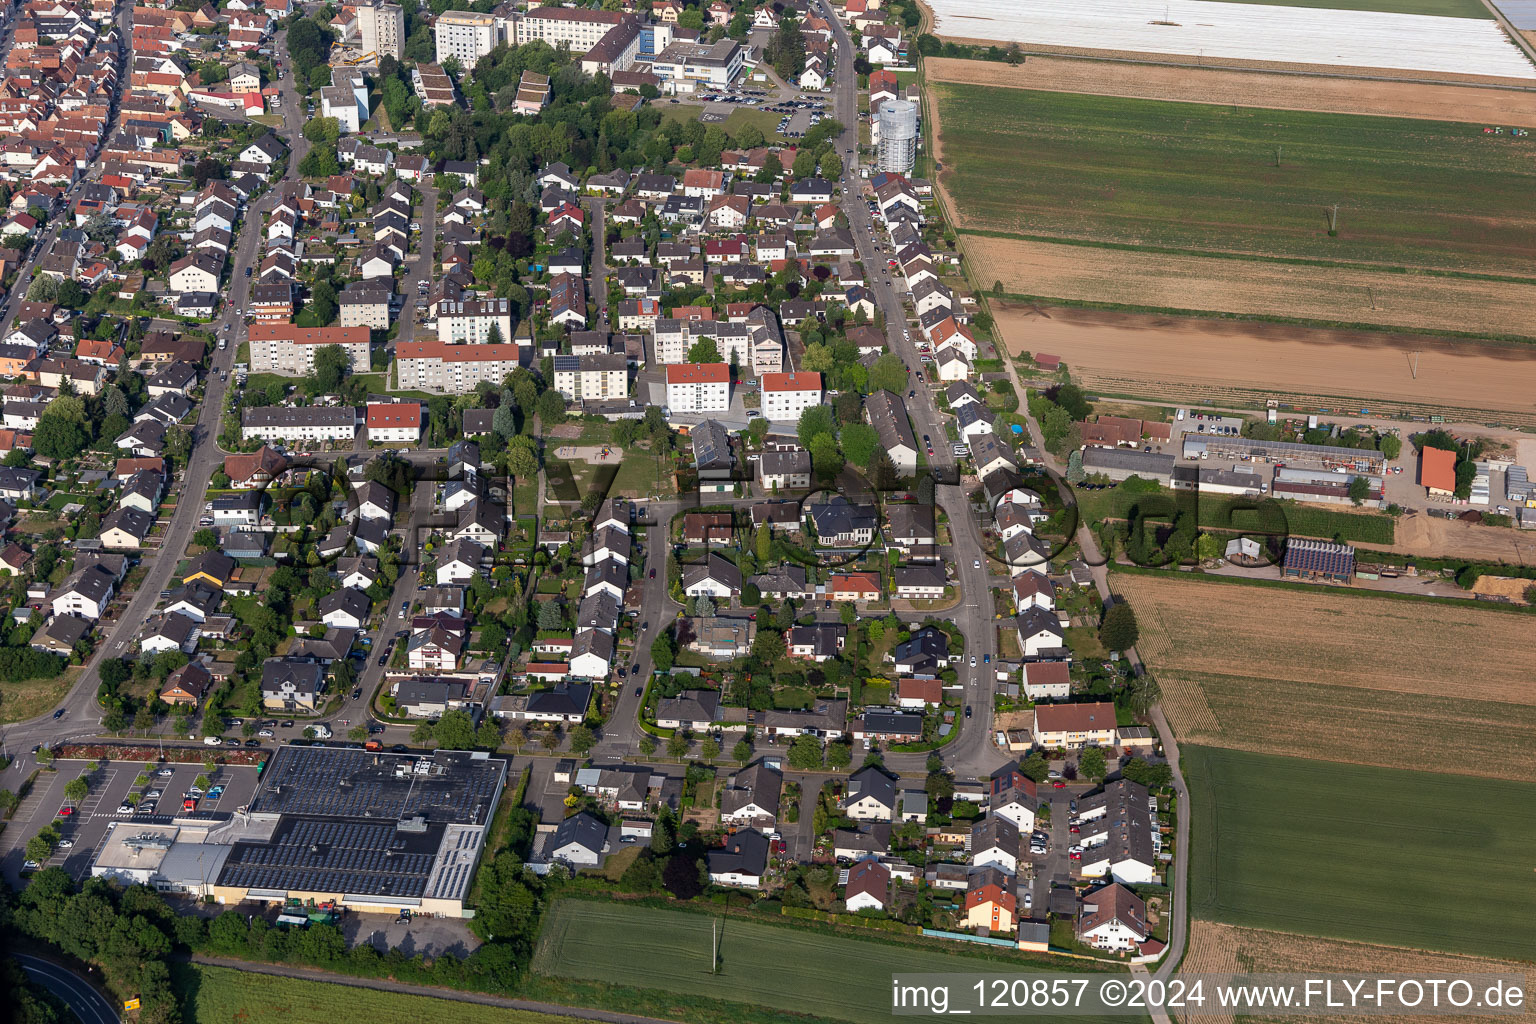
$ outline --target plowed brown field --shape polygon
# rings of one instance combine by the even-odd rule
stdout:
[[[1519,345],[1490,345],[1407,334],[1317,329],[1273,323],[1097,311],[1068,307],[1041,307],[992,302],[995,318],[1010,352],[1041,352],[1059,355],[1086,388],[1108,394],[1147,395],[1174,402],[1258,405],[1272,398],[1308,406],[1335,407],[1344,404],[1426,413],[1468,409],[1471,421],[1536,422],[1536,348]],[[1417,378],[1412,369],[1413,352],[1419,352]],[[969,237],[967,248],[982,240]]]
[[[1198,103],[1221,103],[1236,106],[1390,116],[1447,121],[1485,122],[1489,125],[1536,127],[1536,92],[1399,81],[1388,82],[1217,69],[1177,68],[1154,65],[1033,56],[1024,64],[1014,67],[994,62],[927,57],[923,65],[930,81]]]
[[[1247,971],[1259,972],[1409,974],[1424,976],[1476,973],[1501,974],[1527,974],[1530,964],[1307,936],[1203,921],[1193,921],[1188,951],[1179,968],[1183,974]],[[1429,1018],[1418,1016],[1340,1016],[1328,1016],[1327,1021],[1351,1024],[1421,1024]],[[1518,1015],[1447,1017],[1466,1024],[1527,1024],[1536,1019],[1536,1013],[1529,1011]],[[1181,1014],[1178,1019],[1206,1024],[1235,1019],[1229,1014]],[[1242,1020],[1256,1024],[1292,1024],[1298,1018],[1244,1014]]]
[[[975,279],[985,286],[1000,280],[1007,292],[1038,297],[1154,308],[1290,318],[1351,325],[1377,325],[1405,329],[1536,337],[1536,331],[1523,318],[1536,304],[1536,283],[1394,273],[1358,268],[1328,267],[1098,247],[964,234],[964,246]]]
[[[1529,686],[1525,648],[1532,621],[1523,615],[1475,607],[1340,594],[1321,589],[1306,593],[1246,584],[1218,584],[1168,577],[1117,574],[1112,583],[1135,607],[1142,634],[1138,648],[1159,681],[1170,721],[1181,740],[1243,750],[1422,770],[1428,764],[1448,772],[1536,781],[1536,763],[1498,753],[1536,745],[1536,691]],[[1475,652],[1475,670],[1469,670],[1469,652]]]

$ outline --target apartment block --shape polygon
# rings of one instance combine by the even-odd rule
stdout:
[[[413,389],[447,393],[467,393],[483,380],[500,386],[507,374],[521,365],[519,359],[520,347],[515,344],[490,344],[458,345],[441,342],[414,342],[397,345],[398,387],[403,390]]]
[[[435,62],[440,65],[450,56],[455,57],[463,68],[470,69],[496,46],[499,41],[496,18],[489,14],[461,11],[447,11],[438,18],[434,26],[434,33],[436,52]]]
[[[306,328],[289,323],[270,323],[258,322],[250,325],[248,332],[252,370],[291,376],[305,376],[314,369],[314,352],[322,346],[339,345],[349,355],[351,372],[364,373],[370,369],[369,343],[370,333],[367,326]]]
[[[577,356],[554,356],[554,386],[569,402],[623,399],[628,396],[628,374],[626,357],[620,352]]]
[[[761,378],[762,413],[770,422],[797,422],[802,412],[807,408],[822,404],[822,378],[819,372],[802,371],[793,373],[764,373]]]
[[[403,56],[403,47],[405,39],[404,15],[402,6],[394,3],[377,3],[357,6],[356,18],[363,52],[375,52],[381,58],[387,55],[399,59]]]
[[[730,368],[725,363],[701,364],[686,364],[667,365],[667,403],[673,413],[690,414],[728,411],[730,403]]]
[[[493,328],[499,331],[502,344],[512,340],[511,300],[504,298],[453,301],[447,299],[439,303],[437,325],[438,341],[449,344],[483,344],[489,342]]]

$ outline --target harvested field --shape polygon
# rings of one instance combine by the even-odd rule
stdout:
[[[1458,521],[1449,521],[1421,515],[1399,520],[1393,545],[1387,550],[1430,557],[1462,558],[1515,565],[1536,565],[1536,532],[1510,528],[1494,528]]]
[[[1536,307],[1536,281],[1490,280],[1185,254],[1174,254],[966,234],[964,246],[977,282],[1001,281],[1007,294],[1050,300],[1082,301],[1160,310],[1220,313],[1308,321],[1323,325],[1370,326],[1536,339],[1536,329],[1520,319],[1520,311]]]
[[[1434,764],[1458,773],[1536,781],[1536,762],[1507,756],[1510,749],[1536,744],[1536,691],[1529,686],[1525,646],[1534,620],[1519,613],[1472,605],[1405,600],[1319,588],[1303,592],[1226,578],[1116,573],[1111,585],[1133,603],[1141,629],[1139,650],[1160,681],[1168,716],[1181,740],[1243,750],[1350,761],[1405,769]],[[1475,674],[1464,671],[1465,652],[1476,650],[1479,666]]]
[[[1377,411],[1401,410],[1420,413],[1466,410],[1473,422],[1536,423],[1536,349],[1518,345],[1489,345],[1408,334],[1318,329],[1264,322],[1133,314],[993,301],[992,309],[1009,351],[1058,353],[1085,388],[1107,394],[1156,396],[1160,401],[1259,407],[1270,397],[1312,408],[1361,403]],[[1412,374],[1410,358],[1419,352],[1418,376]],[[967,238],[969,252],[984,239]]]
[[[1213,68],[1192,68],[1055,57],[1032,57],[1018,67],[987,61],[929,57],[923,62],[928,81],[1005,88],[1039,90],[1205,104],[1216,100],[1235,106],[1450,121],[1485,122],[1489,125],[1536,127],[1536,92],[1413,82],[1388,82],[1286,75]]]
[[[1454,955],[1398,947],[1316,937],[1196,920],[1191,923],[1190,944],[1180,967],[1182,973],[1214,973],[1230,971],[1271,971],[1321,974],[1359,972],[1429,975],[1459,973],[1525,973],[1530,965],[1521,962]],[[1424,1017],[1370,1016],[1329,1016],[1328,1021],[1349,1024],[1420,1024]],[[1536,1020],[1536,1013],[1519,1015],[1456,1017],[1466,1024],[1511,1024]],[[1234,1020],[1231,1015],[1201,1014],[1181,1016],[1180,1020],[1205,1024]],[[1259,1024],[1294,1022],[1295,1018],[1245,1014],[1244,1021]]]
[[[1243,926],[1482,957],[1536,958],[1536,935],[1523,925],[1529,913],[1525,900],[1510,896],[1529,887],[1529,845],[1536,840],[1536,819],[1524,812],[1536,801],[1536,785],[1504,780],[1481,781],[1472,800],[1464,777],[1267,755],[1181,744],[1194,826],[1190,855],[1190,912],[1196,918]],[[1476,884],[1462,884],[1470,865],[1475,865]],[[1378,971],[1379,965],[1362,965],[1357,970]]]
[[[1031,236],[1200,252],[1205,251],[1536,277],[1536,213],[1527,199],[1536,184],[1536,139],[1485,134],[1479,124],[1282,110],[943,84],[932,89],[941,113],[945,167],[939,179],[956,206],[959,226]],[[1328,236],[1328,210],[1338,204],[1338,235]]]

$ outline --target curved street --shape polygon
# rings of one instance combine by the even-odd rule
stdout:
[[[52,962],[28,954],[11,953],[29,978],[65,1003],[82,1024],[115,1024],[121,1019],[113,1004],[87,981],[67,969]]]

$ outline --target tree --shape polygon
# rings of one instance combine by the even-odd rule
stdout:
[[[667,745],[667,756],[680,761],[687,754],[691,746],[691,742],[687,733],[678,729],[669,739]]]
[[[732,759],[736,761],[739,765],[744,765],[752,757],[754,750],[752,743],[749,739],[744,738],[736,742],[732,750]]]
[[[1368,478],[1361,474],[1353,477],[1348,488],[1348,495],[1354,505],[1360,506],[1370,494],[1370,487]]]
[[[802,447],[811,450],[811,441],[820,435],[836,436],[831,408],[825,405],[814,405],[806,408],[801,414],[797,423],[797,435]]]
[[[1117,596],[1105,611],[1100,629],[1100,640],[1106,649],[1112,651],[1125,651],[1135,646],[1139,637],[1139,629],[1133,609],[1123,598]]]
[[[841,473],[846,463],[838,448],[836,440],[829,434],[817,434],[808,446],[814,472],[821,480],[831,480]]]
[[[439,746],[446,749],[461,750],[473,749],[477,745],[473,719],[467,711],[456,709],[445,712],[433,728],[433,737]]]
[[[879,437],[874,428],[863,422],[855,422],[843,427],[840,438],[843,453],[847,460],[857,467],[867,467],[871,465],[879,445]]]
[[[699,339],[689,348],[687,361],[691,363],[718,363],[723,362],[718,346],[714,338],[705,336]]]
[[[1402,444],[1400,438],[1394,434],[1387,433],[1381,435],[1378,439],[1378,449],[1388,461],[1395,460],[1400,456]]]
[[[58,285],[56,301],[59,305],[74,309],[82,307],[86,302],[88,297],[80,284],[72,279],[63,279]]]
[[[512,438],[508,445],[507,454],[508,471],[516,478],[527,480],[536,476],[538,472],[537,442],[528,436],[520,435]]]
[[[813,770],[823,767],[823,748],[819,738],[809,735],[800,735],[792,742],[788,755],[789,764],[797,770]]]
[[[673,666],[676,653],[676,643],[670,631],[663,631],[652,643],[650,652],[655,669],[661,672],[669,672]],[[760,630],[759,637],[763,636]]]
[[[879,356],[869,370],[868,380],[870,391],[885,390],[900,395],[907,386],[908,372],[905,364],[901,358],[893,353],[886,352]]]
[[[843,171],[843,164],[841,158],[833,151],[828,150],[820,159],[820,170],[822,177],[834,182],[841,178]]]
[[[89,783],[82,777],[78,777],[69,781],[64,788],[65,797],[70,803],[77,804],[82,803],[89,793]]]
[[[849,743],[843,742],[833,742],[828,745],[825,753],[827,765],[832,768],[841,770],[849,767],[852,759],[852,749]]]
[[[718,742],[712,735],[708,735],[702,741],[700,745],[700,755],[703,760],[707,762],[711,762],[720,754],[720,747]]]
[[[537,404],[537,413],[542,424],[546,427],[560,425],[566,420],[566,402],[563,396],[557,391],[551,389],[540,395]]]
[[[643,756],[649,757],[653,755],[657,748],[656,738],[646,733],[641,739],[639,743],[639,748]]]
[[[1105,752],[1102,748],[1095,746],[1087,746],[1081,751],[1078,761],[1078,769],[1080,774],[1091,781],[1098,782],[1103,779],[1107,771],[1107,760]]]
[[[675,854],[669,858],[662,872],[663,885],[674,898],[681,900],[691,900],[703,893],[703,884],[700,878],[700,867],[698,862],[684,852]]]
[[[197,545],[204,548],[211,549],[218,546],[218,535],[212,528],[202,528],[195,532],[192,540],[193,544]]]
[[[43,831],[29,839],[25,848],[26,859],[40,865],[50,858],[54,852],[57,833],[51,826],[47,826]]]
[[[305,309],[324,325],[328,325],[336,319],[339,309],[335,288],[329,279],[323,278],[317,280],[311,290],[310,299]],[[319,354],[329,348],[341,349],[339,345],[325,345],[316,351],[316,371],[319,372]],[[340,385],[338,377],[336,385],[331,388],[321,390],[332,390]],[[343,362],[343,370],[350,363]]]
[[[577,755],[584,757],[590,752],[595,741],[595,737],[590,729],[584,725],[577,725],[569,731],[569,749]]]

